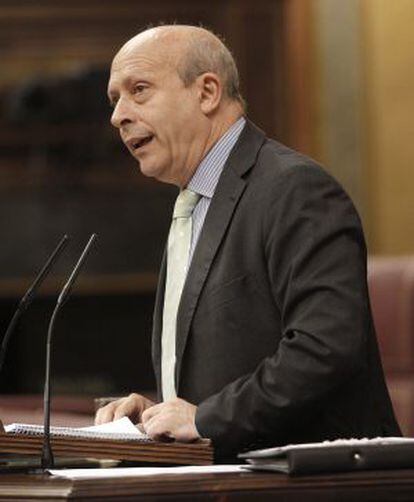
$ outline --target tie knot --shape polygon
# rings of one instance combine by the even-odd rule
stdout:
[[[176,200],[173,214],[173,218],[188,218],[191,216],[194,209],[197,203],[200,198],[200,195],[187,189],[183,189],[179,194]]]

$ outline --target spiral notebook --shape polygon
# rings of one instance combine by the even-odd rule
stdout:
[[[81,428],[63,427],[51,427],[50,432],[52,437],[82,438],[91,439],[105,439],[123,441],[152,442],[151,438],[147,435],[139,431],[137,427],[133,425],[129,418],[124,417],[118,420],[97,426],[93,426]],[[9,434],[38,436],[43,435],[44,426],[18,423],[14,423],[5,426],[5,432]]]

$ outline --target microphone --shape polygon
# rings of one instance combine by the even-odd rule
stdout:
[[[26,310],[33,300],[38,289],[43,282],[52,267],[66,246],[69,240],[68,236],[64,235],[31,285],[22,298],[8,326],[2,341],[0,352],[0,373],[1,373],[4,363],[8,342],[22,314]]]
[[[63,287],[59,296],[54,310],[51,317],[48,328],[46,352],[46,366],[44,392],[44,437],[41,461],[41,467],[43,470],[52,469],[54,466],[54,459],[50,439],[50,387],[51,347],[52,337],[55,320],[60,309],[68,299],[73,285],[88,254],[92,245],[96,238],[96,234],[92,234],[72,272],[66,283]]]

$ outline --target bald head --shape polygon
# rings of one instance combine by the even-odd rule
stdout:
[[[229,51],[217,37],[205,29],[195,27],[174,25],[153,28],[139,34],[125,44],[114,58],[108,85],[108,96],[114,108],[110,121],[119,131],[122,139],[132,155],[139,161],[140,169],[144,174],[182,187],[186,185],[201,161],[210,149],[243,114],[243,102],[239,93],[237,69]]]
[[[120,50],[114,59],[113,65],[139,48],[146,47],[152,47],[165,57],[164,63],[170,64],[177,72],[184,85],[188,86],[192,84],[197,77],[205,73],[211,72],[217,75],[222,83],[223,97],[238,102],[244,107],[244,102],[239,89],[239,77],[237,67],[231,52],[218,37],[211,32],[201,27],[182,25],[164,25],[145,30],[128,41]]]

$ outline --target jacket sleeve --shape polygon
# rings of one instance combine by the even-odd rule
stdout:
[[[200,434],[231,450],[239,450],[250,443],[258,435],[265,437],[282,436],[291,421],[323,406],[324,400],[344,382],[352,378],[364,366],[369,317],[369,307],[366,283],[366,250],[359,218],[350,200],[339,185],[317,166],[303,165],[288,169],[280,178],[275,186],[269,186],[260,198],[263,215],[262,252],[266,260],[273,298],[280,310],[282,321],[282,337],[277,350],[262,361],[253,373],[230,383],[219,392],[199,404],[196,416],[196,425]]]

